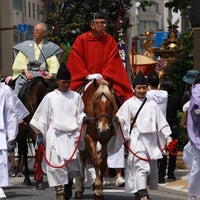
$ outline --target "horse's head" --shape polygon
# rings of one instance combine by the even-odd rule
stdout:
[[[97,131],[100,136],[103,136],[107,134],[112,128],[112,120],[115,115],[116,111],[117,111],[117,107],[114,94],[112,90],[112,82],[108,84],[106,81],[102,80],[100,81],[94,80],[93,83],[92,82],[94,88],[96,88],[96,90],[93,95],[91,99],[90,110],[91,111],[90,115],[93,119],[93,122],[96,127]]]

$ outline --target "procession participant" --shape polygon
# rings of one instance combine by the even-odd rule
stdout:
[[[179,124],[178,113],[181,109],[181,99],[179,95],[177,94],[176,93],[176,89],[175,85],[172,80],[166,77],[162,79],[160,85],[160,89],[164,90],[168,92],[167,110],[166,117],[168,123],[169,123],[172,133],[170,136],[171,136],[172,140],[176,140],[179,139],[180,130],[179,129]],[[174,172],[176,168],[176,155],[175,151],[169,151],[169,157],[168,155],[169,160],[164,162],[165,166],[163,168],[164,175],[163,178],[165,175],[166,169],[167,167],[167,175],[168,181],[172,180],[176,180],[176,178],[174,174]],[[167,166],[168,164],[168,168]]]
[[[133,84],[134,92],[135,96],[124,102],[124,103],[119,109],[116,115],[121,125],[123,131],[125,135],[125,139],[129,140],[129,146],[132,150],[138,157],[129,152],[127,160],[125,175],[125,191],[128,193],[135,193],[135,200],[144,200],[149,199],[147,188],[148,183],[150,189],[158,189],[158,181],[157,160],[162,158],[162,154],[161,150],[166,144],[167,139],[171,132],[170,128],[165,118],[156,102],[145,97],[148,89],[148,83],[141,70],[134,79]],[[132,119],[134,119],[133,126],[131,124]]]
[[[168,92],[163,90],[161,90],[159,89],[160,79],[157,72],[156,71],[152,71],[148,76],[147,80],[148,78],[149,89],[147,92],[146,96],[147,98],[155,101],[158,105],[161,111],[166,118],[167,105],[168,99]],[[158,159],[158,169],[159,183],[165,183],[165,179],[167,162],[167,155],[165,150],[163,153],[163,157],[162,159]]]
[[[185,91],[182,97],[182,102],[181,102],[183,106],[188,100],[189,102],[191,95],[191,87],[194,82],[196,78],[199,74],[199,71],[194,69],[190,69],[192,70],[188,70],[186,73],[184,77],[183,75],[182,81],[186,83]]]
[[[12,80],[15,81],[15,88],[14,90],[18,96],[18,94],[22,86],[28,81],[32,79],[37,76],[42,76],[47,79],[51,77],[56,74],[59,67],[59,59],[62,53],[62,49],[54,43],[47,41],[45,38],[47,31],[47,27],[45,23],[39,23],[34,26],[33,31],[33,40],[28,40],[18,44],[13,47],[15,59],[12,67],[13,71],[13,75]]]
[[[74,91],[70,90],[71,75],[66,66],[65,63],[61,63],[60,67],[56,76],[57,80],[58,88],[51,92],[46,95],[41,102],[38,107],[33,117],[30,122],[31,126],[37,131],[38,135],[38,143],[42,143],[44,137],[44,141],[46,148],[46,152],[47,158],[51,164],[58,166],[62,165],[69,159],[72,154],[74,150],[79,136],[82,123],[86,116],[84,112],[84,105],[80,95]],[[77,158],[77,151],[71,161],[66,167],[62,168],[53,168],[47,164],[47,174],[48,182],[50,187],[55,187],[57,199],[58,200],[70,199],[72,195],[72,190],[68,191],[68,185],[72,186],[72,180],[76,174],[79,170]],[[64,186],[64,192],[63,189],[63,184]]]
[[[188,111],[187,126],[187,132],[189,137],[189,141],[188,142],[184,148],[183,155],[183,159],[189,170],[188,173],[188,190],[189,200],[196,200],[200,195],[199,187],[200,187],[199,179],[200,175],[200,159],[199,161],[200,153],[200,131],[199,127],[200,119],[200,76],[197,76],[193,86],[192,85],[191,92],[191,98],[189,107]]]
[[[71,89],[76,91],[79,87],[83,85],[86,80],[99,79],[104,79],[109,82],[109,81],[113,80],[113,88],[118,98],[118,104],[121,105],[124,101],[133,96],[133,92],[129,78],[119,54],[119,50],[116,42],[114,38],[106,32],[106,21],[104,13],[92,13],[90,21],[90,30],[78,36],[73,44],[71,51],[68,58],[67,63],[68,68],[72,75]],[[119,156],[121,159],[124,155],[124,150],[122,145],[122,148],[116,156],[109,157],[108,160],[109,167],[116,167],[116,179],[115,186],[123,186],[125,181],[122,176],[123,160],[119,163]]]
[[[67,61],[67,65],[72,75],[71,90],[77,90],[86,80],[99,79],[104,79],[109,82],[110,80],[114,80],[114,90],[118,97],[121,104],[133,95],[133,91],[131,87],[131,83],[129,79],[120,56],[116,41],[113,37],[106,32],[106,23],[105,14],[101,13],[92,13],[90,23],[90,30],[78,36],[73,44],[72,48]]]
[[[0,98],[1,102],[0,107],[0,199],[6,198],[6,196],[4,192],[2,187],[5,187],[9,185],[8,180],[8,157],[7,152],[12,153],[14,152],[15,148],[15,140],[17,136],[18,132],[18,125],[21,120],[26,117],[29,113],[22,103],[18,98],[16,95],[9,86],[4,83],[0,82]]]

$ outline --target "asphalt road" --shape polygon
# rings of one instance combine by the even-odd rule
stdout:
[[[49,188],[47,183],[45,179],[45,183],[47,188],[44,190],[36,190],[35,187],[35,182],[31,176],[32,184],[33,185],[29,186],[23,185],[23,177],[13,177],[15,178],[10,178],[10,186],[6,188],[4,188],[4,190],[7,196],[7,199],[22,200],[54,200],[56,199],[55,195],[55,191],[54,188]],[[153,191],[149,191],[150,197],[151,200],[187,200],[187,196],[185,194],[174,192],[176,191],[159,188],[159,190]],[[114,186],[104,186],[104,200],[134,200],[134,195],[132,194],[128,194],[124,192],[124,187],[119,188]],[[85,191],[82,199],[87,200],[93,200],[93,192],[91,189],[90,185],[86,185],[85,187]],[[72,199],[75,200],[74,195],[74,187],[73,189],[73,195]]]

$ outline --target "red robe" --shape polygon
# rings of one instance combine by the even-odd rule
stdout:
[[[116,41],[114,39],[111,35],[107,34],[103,38],[99,39],[93,37],[91,32],[86,32],[77,37],[73,45],[66,64],[72,76],[71,87],[72,90],[77,90],[79,86],[80,86],[85,82],[86,78],[89,74],[99,73],[104,77],[102,78],[109,82],[112,78],[114,84],[113,88],[117,96],[122,98],[126,100],[132,96],[133,96],[133,91],[131,87],[131,83],[129,79],[128,75],[125,69],[119,54],[119,52]]]

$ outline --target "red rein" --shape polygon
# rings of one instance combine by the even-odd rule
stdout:
[[[167,147],[167,145],[160,151],[163,152],[164,150],[168,150],[171,155],[176,156],[178,152],[177,146],[178,140],[179,139],[174,139],[176,140],[172,140],[168,145]],[[129,152],[130,152],[136,157],[144,161],[151,161],[151,159],[149,158],[145,158],[141,157],[134,152],[132,150],[129,146],[125,138],[120,124],[119,123],[120,129],[120,130],[122,137],[124,141],[125,146]]]
[[[45,150],[43,144],[40,144],[40,145],[36,152],[35,159],[34,167],[35,171],[34,175],[34,179],[37,181],[41,180],[43,176],[43,171],[41,166],[43,155],[46,162],[50,167],[57,168],[63,168],[67,166],[71,161],[73,157],[77,150],[80,143],[81,138],[82,134],[83,124],[82,124],[79,137],[74,150],[70,158],[63,164],[59,166],[54,166],[56,165],[51,164],[47,158]]]

